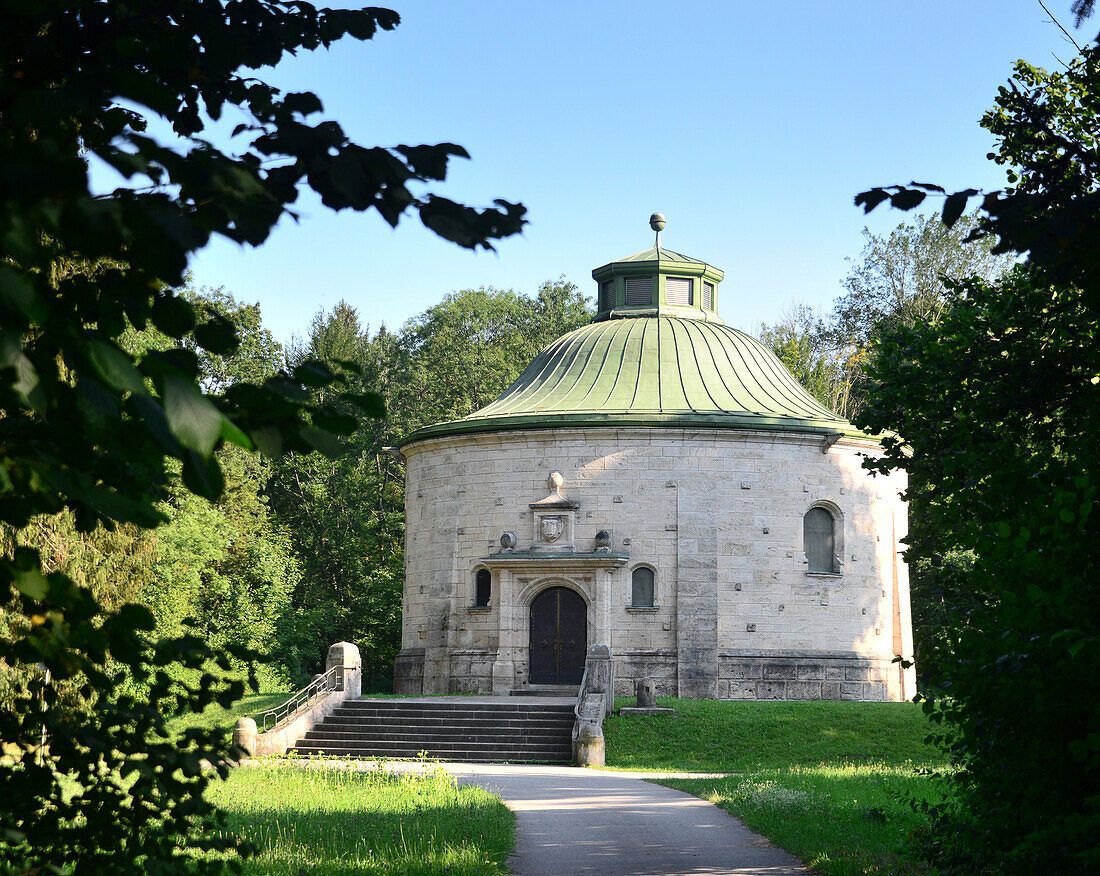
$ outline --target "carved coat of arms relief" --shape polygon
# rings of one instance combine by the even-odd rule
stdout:
[[[540,534],[543,540],[551,543],[556,541],[563,533],[565,529],[565,522],[563,518],[559,516],[545,516],[540,519]]]

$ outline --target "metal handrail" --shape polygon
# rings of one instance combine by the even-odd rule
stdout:
[[[343,689],[343,665],[334,665],[292,696],[281,705],[253,716],[261,732],[266,732],[292,719],[311,705],[319,696]]]

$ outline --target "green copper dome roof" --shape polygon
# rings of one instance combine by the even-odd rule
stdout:
[[[461,420],[429,426],[414,433],[403,444],[435,436],[513,429],[534,429],[573,426],[669,426],[794,431],[828,434],[863,434],[811,397],[771,351],[750,335],[716,322],[665,316],[643,316],[598,321],[568,333],[545,348],[510,387],[493,402]]]

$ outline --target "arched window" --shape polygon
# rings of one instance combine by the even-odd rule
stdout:
[[[491,593],[491,574],[489,570],[485,569],[479,569],[476,574],[475,579],[475,607],[488,607],[490,603]]]
[[[836,545],[835,518],[827,509],[820,507],[813,507],[804,516],[804,549],[807,560],[807,571],[819,573],[836,573]]]
[[[633,570],[632,579],[631,608],[653,608],[655,590],[654,585],[654,573],[652,569],[645,567],[638,567]]]

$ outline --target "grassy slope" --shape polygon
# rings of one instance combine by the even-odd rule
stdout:
[[[292,692],[280,691],[270,691],[257,693],[248,693],[237,702],[231,710],[224,709],[216,704],[212,704],[198,714],[189,714],[177,717],[168,722],[170,732],[178,733],[190,727],[202,727],[207,728],[224,727],[227,733],[231,732],[234,724],[238,717],[255,715],[263,711],[280,705],[288,699]]]
[[[678,717],[610,717],[605,725],[608,765],[621,768],[741,773],[724,779],[660,780],[664,784],[711,800],[821,872],[833,876],[863,874],[924,874],[930,872],[920,857],[920,838],[927,824],[907,801],[937,797],[936,781],[925,772],[945,766],[942,755],[922,743],[928,726],[919,707],[912,704],[719,702],[691,700],[661,700],[677,709]]]
[[[800,765],[811,765],[839,759],[859,763],[878,761],[935,765],[943,759],[923,743],[927,723],[919,707],[909,703],[783,702],[736,702],[697,700],[660,699],[657,704],[676,708],[677,716],[622,717],[609,715],[604,727],[609,768],[715,772],[733,772]],[[622,698],[616,705],[631,705],[630,701]]]
[[[230,827],[261,847],[261,854],[247,863],[244,872],[250,876],[297,876],[300,872],[350,876],[354,874],[421,874],[440,873],[494,876],[505,872],[504,861],[512,847],[514,816],[497,798],[480,788],[460,786],[441,770],[423,777],[389,773],[380,768],[366,772],[310,768],[275,760],[234,771],[226,783],[213,783],[207,797],[228,813]]]

